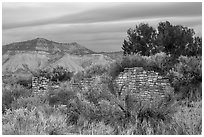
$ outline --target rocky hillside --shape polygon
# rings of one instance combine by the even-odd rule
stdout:
[[[29,40],[27,41],[14,43],[6,45],[3,46],[2,51],[3,55],[2,60],[2,69],[3,73],[12,73],[25,72],[28,70],[25,68],[25,64],[30,70],[34,71],[38,69],[49,68],[53,68],[58,66],[62,66],[65,68],[69,69],[71,71],[81,71],[87,67],[89,67],[92,65],[99,64],[104,65],[108,64],[114,60],[103,54],[98,54],[76,43],[59,43],[41,38],[36,38],[38,39]]]
[[[2,51],[3,55],[4,54],[8,52],[26,51],[42,51],[47,52],[53,54],[58,53],[56,52],[65,53],[81,55],[88,54],[93,54],[94,52],[82,46],[75,42],[73,43],[60,43],[52,41],[42,38],[36,38],[36,39],[13,43],[3,46]]]

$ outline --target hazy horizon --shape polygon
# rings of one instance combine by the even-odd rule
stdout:
[[[195,30],[196,35],[202,36],[202,2],[184,2],[186,3],[168,2],[163,3],[161,2],[148,2],[140,3],[142,2],[127,3],[123,2],[99,3],[52,3],[3,3],[2,5],[2,39],[3,45],[15,42],[30,40],[38,37],[62,43],[69,43],[76,42],[85,47],[97,52],[108,51],[120,51],[122,46],[123,40],[127,37],[126,32],[129,28],[133,28],[140,23],[147,23],[155,28],[157,27],[159,22],[164,21],[170,21],[174,25],[182,25],[191,28]]]

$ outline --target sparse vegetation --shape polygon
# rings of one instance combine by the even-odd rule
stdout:
[[[69,81],[73,75],[73,73],[68,71],[68,70],[60,66],[58,66],[52,69],[47,69],[41,70],[41,69],[37,71],[37,72],[34,76],[38,77],[40,76],[45,77],[49,79],[51,80],[49,81],[53,81],[58,82],[58,81],[62,82],[65,81]]]
[[[202,134],[202,63],[200,53],[194,56],[194,52],[188,56],[179,55],[176,62],[172,61],[171,55],[168,55],[170,51],[162,50],[165,52],[153,53],[144,52],[149,49],[146,46],[141,55],[137,54],[125,56],[109,65],[93,65],[83,71],[74,74],[61,67],[50,70],[39,70],[35,75],[47,77],[51,81],[57,81],[60,86],[56,89],[48,89],[45,95],[35,95],[32,91],[30,78],[18,78],[10,76],[9,79],[3,79],[2,92],[2,133],[5,135],[74,135],[78,134],[89,135],[198,135]],[[144,104],[138,99],[135,103],[135,98],[128,93],[130,92],[125,93],[125,99],[118,98],[118,88],[113,82],[118,75],[126,68],[132,67],[141,67],[145,70],[153,70],[164,76],[169,77],[171,86],[175,89],[165,96],[165,100],[156,102],[149,107],[149,104]],[[154,29],[145,24],[141,24],[137,29],[145,32],[149,32],[147,37],[144,37],[148,44],[152,45],[156,42],[156,37],[156,33]],[[70,84],[79,82],[86,78],[95,78],[91,84],[85,88],[72,88]],[[183,26],[168,26],[177,30]],[[147,39],[153,36],[155,37],[152,42]],[[184,32],[189,31],[185,27]],[[143,53],[149,56],[142,56]],[[128,55],[130,51],[125,51]],[[161,37],[160,31],[159,37]]]

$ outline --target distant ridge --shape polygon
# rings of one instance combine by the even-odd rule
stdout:
[[[42,38],[38,38],[34,39],[25,41],[8,44],[2,47],[2,70],[3,74],[14,74],[20,75],[24,74],[29,73],[27,68],[29,68],[29,70],[34,71],[34,72],[40,69],[47,69],[56,68],[57,66],[61,66],[67,69],[72,72],[77,72],[82,71],[89,67],[96,65],[107,65],[114,61],[114,59],[113,59],[108,56],[104,54],[94,52],[82,46],[75,42],[69,43],[62,43],[56,42]],[[26,65],[27,67],[26,69],[25,67]]]
[[[102,54],[107,56],[114,60],[121,60],[123,56],[123,51],[115,51],[113,52],[99,52],[99,54]]]
[[[57,52],[73,54],[78,55],[91,54],[96,53],[91,50],[84,47],[75,42],[69,43],[60,43],[45,39],[46,38],[38,38],[34,39],[20,42],[17,42],[5,45],[2,48],[2,54],[4,54],[8,52],[9,51],[13,52],[16,51],[40,51],[47,52],[52,54]]]

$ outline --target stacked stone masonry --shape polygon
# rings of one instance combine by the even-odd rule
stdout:
[[[115,80],[115,82],[118,87],[118,91],[119,97],[123,100],[125,100],[126,96],[129,95],[137,101],[139,100],[145,102],[151,103],[156,101],[158,102],[164,99],[165,99],[166,95],[171,92],[172,89],[168,80],[168,79],[160,75],[156,72],[152,71],[146,71],[141,67],[137,67],[133,68],[125,68],[125,70],[119,74],[119,75]]]
[[[32,89],[35,94],[41,95],[47,92],[49,88],[51,89],[55,89],[59,88],[59,84],[54,83],[49,81],[50,80],[44,77],[32,77]],[[83,91],[87,91],[89,87],[92,87],[90,86],[94,83],[95,79],[96,78],[84,78],[84,79],[77,83],[75,83],[71,82],[71,88],[75,88],[73,89],[79,88]]]
[[[32,77],[32,89],[34,93],[39,94],[43,94],[47,91],[48,87],[49,79],[48,79],[44,77]]]
[[[151,103],[155,101],[159,101],[163,99],[165,99],[166,94],[168,94],[172,89],[168,80],[168,79],[160,75],[156,72],[152,71],[146,71],[141,67],[136,67],[132,68],[125,68],[125,70],[118,75],[114,82],[118,88],[119,89],[116,89],[118,97],[122,100],[126,100],[125,99],[128,95],[135,99],[135,101],[139,101],[138,100]],[[49,87],[49,80],[43,77],[33,77],[32,80],[32,87],[34,91],[35,92],[39,94],[45,93]],[[74,88],[79,88],[83,91],[88,91],[86,90],[90,87],[94,88],[93,84],[97,81],[96,79],[98,78],[95,77],[91,78],[85,78],[79,82],[77,83],[71,82],[71,87]]]
[[[87,91],[89,87],[93,87],[91,85],[94,83],[95,79],[94,77],[90,78],[85,78],[79,82],[77,83],[72,83],[71,85],[73,89],[79,88],[80,89],[83,91]]]

